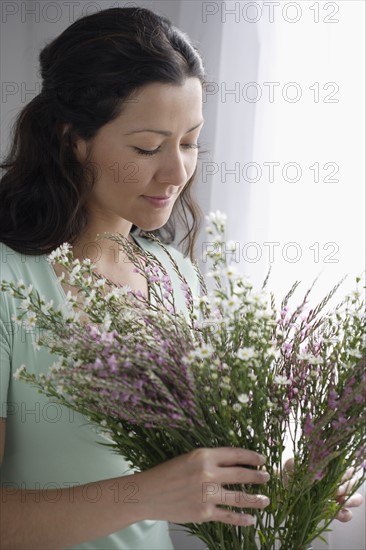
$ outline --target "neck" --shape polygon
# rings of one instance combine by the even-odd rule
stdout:
[[[132,242],[133,240],[129,233],[132,226],[130,223],[127,231],[125,227],[124,230],[107,228],[106,227],[92,230],[90,229],[83,233],[73,247],[73,257],[82,261],[87,258],[97,265],[99,270],[109,270],[116,267],[125,261],[125,256],[121,251],[118,244],[107,238],[99,238],[97,241],[97,236],[106,232],[114,234],[118,233],[129,239]]]

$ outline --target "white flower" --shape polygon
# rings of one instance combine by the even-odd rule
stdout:
[[[202,345],[201,347],[196,349],[195,352],[195,356],[199,358],[203,358],[210,357],[212,354],[213,350],[210,346],[206,345]]]
[[[33,343],[32,341],[32,345],[35,351],[39,351],[41,348],[40,344],[39,346],[39,341],[37,338]]]
[[[209,244],[212,244],[219,245],[223,243],[222,239],[220,235],[215,235],[212,239]],[[220,252],[221,254],[221,250],[216,250],[218,251],[210,251],[211,254]]]
[[[221,405],[223,406],[227,406],[227,404],[228,404],[226,399],[222,399],[221,401]]]
[[[98,279],[94,284],[95,287],[100,288],[98,287],[103,287],[106,283],[106,279],[102,278],[100,279]]]
[[[128,288],[124,287],[117,287],[119,288],[114,288],[105,296],[105,300],[108,301],[109,301],[113,298],[117,298],[125,296],[128,294]]]
[[[278,350],[274,347],[273,346],[269,346],[266,352],[268,356],[271,356],[275,358],[279,358],[281,355],[280,350]]]
[[[29,312],[24,323],[27,329],[28,328],[32,328],[35,326],[36,322],[36,316],[34,312]]]
[[[221,275],[223,276],[230,277],[228,278],[235,276],[233,275],[238,275],[238,268],[235,264],[231,264],[227,266],[222,268],[221,271]]]
[[[62,362],[60,361],[56,361],[51,365],[50,370],[52,372],[57,372],[62,369]]]
[[[15,315],[15,313],[13,313],[12,317],[11,315],[11,320],[15,323],[19,325],[23,324],[22,323],[22,317],[19,315]]]
[[[33,289],[33,285],[31,284],[23,291],[24,295],[28,297],[31,293]]]
[[[256,382],[257,378],[257,376],[252,372],[250,372],[248,376],[253,382]]]
[[[19,380],[22,373],[26,371],[26,367],[25,364],[22,364],[15,372],[13,375],[15,379]]]
[[[255,310],[254,313],[254,318],[260,320],[260,319],[264,319],[269,317],[267,313],[268,312],[266,312],[262,310]]]
[[[238,401],[242,404],[247,404],[249,402],[249,398],[247,394],[240,394],[238,397]]]
[[[239,403],[235,403],[232,408],[233,408],[234,411],[239,412],[242,408],[242,407]]]
[[[65,277],[65,272],[62,272],[60,276],[59,275],[58,280],[62,283],[64,281]]]
[[[237,351],[237,355],[238,359],[243,360],[248,360],[254,357],[255,355],[255,351],[253,348],[249,347],[245,348],[242,348]]]
[[[24,283],[22,279],[19,279],[16,284],[16,286],[18,289],[25,288],[25,287]]]
[[[76,298],[70,290],[68,290],[66,295],[66,299],[68,302],[68,303],[72,304],[76,303]]]
[[[360,358],[364,357],[363,356],[363,354],[358,350],[352,350],[352,349],[348,351],[348,354],[353,357]]]
[[[230,240],[226,242],[226,251],[235,251],[238,243],[232,240]]]
[[[218,269],[214,270],[207,271],[206,276],[208,278],[215,277],[215,276],[219,277],[220,275],[220,270]]]
[[[206,221],[219,224],[223,224],[225,223],[227,219],[227,215],[218,210],[215,212],[211,212],[207,215],[205,217]]]
[[[50,263],[54,263],[59,260],[66,260],[68,254],[71,249],[71,245],[68,243],[64,243],[57,248],[57,249],[50,253],[48,257],[47,256],[47,261]]]
[[[73,284],[75,281],[76,276],[77,276],[81,269],[81,265],[79,261],[77,261],[76,266],[75,264],[72,270],[69,274],[69,278],[70,284]]]
[[[21,301],[20,308],[23,310],[27,311],[31,305],[31,302],[29,298],[26,299]]]
[[[107,312],[103,321],[103,329],[107,331],[108,331],[110,327],[112,322],[111,317],[109,313],[110,312]]]
[[[290,385],[291,383],[292,382],[285,377],[286,376],[280,375],[276,375],[274,378],[274,382],[279,385]]]
[[[50,302],[41,305],[41,310],[44,314],[48,315],[47,314],[52,307],[54,303],[52,299]]]
[[[227,309],[229,310],[233,310],[235,311],[241,304],[238,297],[236,295],[232,295],[234,296],[231,296],[227,299],[222,300],[222,306]]]
[[[300,353],[298,354],[297,355],[297,359],[305,361],[312,365],[321,364],[323,363],[323,359],[319,357],[317,357],[311,353]]]
[[[308,360],[311,365],[318,365],[323,364],[323,359],[320,357],[315,357],[315,356]]]

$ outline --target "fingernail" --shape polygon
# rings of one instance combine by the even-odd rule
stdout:
[[[263,482],[265,482],[265,483],[269,481],[270,479],[270,474],[267,472],[263,472],[262,476],[263,478]]]
[[[270,503],[270,501],[268,497],[264,495],[258,495],[259,500],[262,502],[263,506],[268,506]]]
[[[247,525],[253,525],[257,522],[256,521],[255,517],[251,516],[247,516],[247,522],[246,520]]]
[[[260,465],[264,465],[266,462],[266,457],[262,455],[259,455],[259,457]]]

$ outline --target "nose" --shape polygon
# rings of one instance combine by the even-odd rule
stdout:
[[[161,155],[159,165],[154,179],[158,182],[173,185],[178,187],[186,184],[191,174],[190,171],[189,160],[184,158],[184,152],[171,148],[165,155]]]

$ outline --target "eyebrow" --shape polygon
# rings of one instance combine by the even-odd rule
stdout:
[[[171,131],[167,131],[154,129],[148,129],[143,129],[133,130],[123,135],[129,135],[137,133],[147,132],[151,132],[159,134],[166,136],[171,136],[172,132]],[[204,119],[202,121],[193,127],[188,130],[184,135],[188,134],[189,133],[197,128],[204,123]]]

